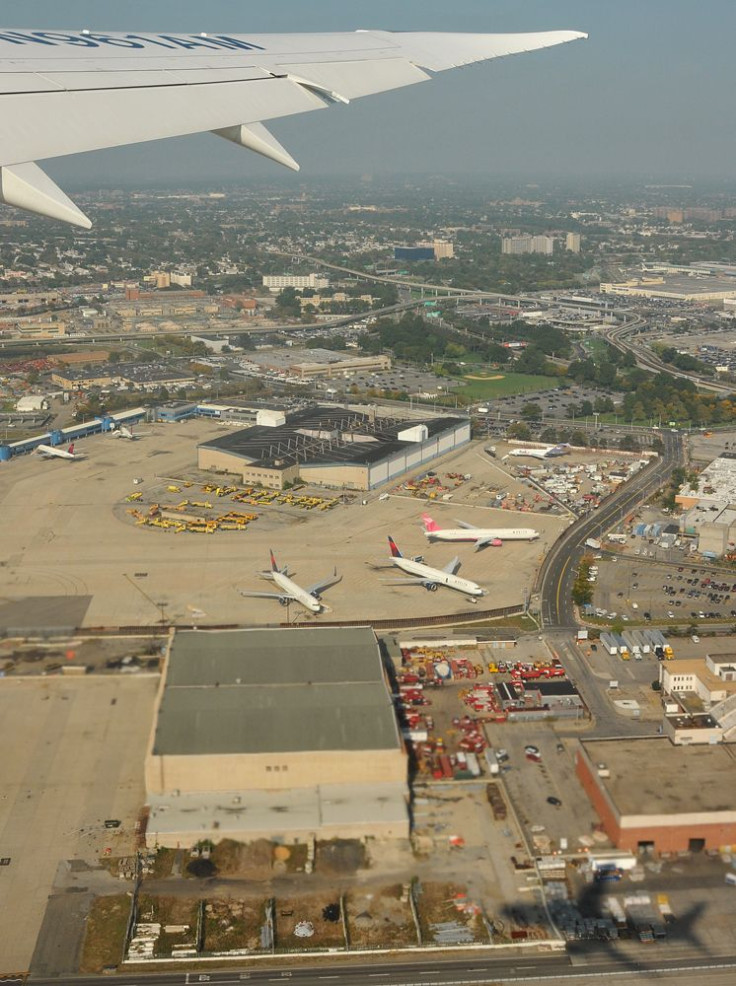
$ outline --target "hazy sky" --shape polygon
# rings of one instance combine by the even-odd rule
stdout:
[[[544,175],[688,176],[695,178],[732,176],[736,159],[736,129],[734,125],[736,0],[453,0],[63,0],[1,0],[1,27],[144,31],[253,33],[367,28],[487,32],[577,29],[589,32],[590,40],[439,75],[431,82],[313,114],[274,122],[272,130],[302,165],[302,175],[408,172]],[[213,137],[204,135],[54,161],[48,171],[68,186],[89,180],[130,181],[238,178],[279,173],[282,169]]]

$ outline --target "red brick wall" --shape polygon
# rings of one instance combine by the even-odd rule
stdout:
[[[657,852],[688,851],[690,839],[705,839],[705,849],[716,849],[728,845],[736,845],[736,823],[710,823],[633,828],[622,828],[601,789],[596,775],[584,756],[579,751],[576,756],[576,773],[602,823],[605,832],[617,848],[637,852],[639,842],[653,842]]]
[[[619,827],[617,818],[608,803],[600,788],[596,774],[582,753],[579,750],[576,754],[576,773],[582,785],[602,823],[604,830],[614,845],[619,846]]]
[[[636,852],[640,841],[653,842],[657,852],[688,851],[690,839],[705,839],[705,849],[718,849],[723,846],[736,844],[736,824],[716,824],[700,824],[647,828],[621,829],[620,839],[617,844],[619,848]]]

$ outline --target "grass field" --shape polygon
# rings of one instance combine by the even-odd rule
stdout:
[[[465,397],[469,397],[480,400],[490,400],[501,397],[526,393],[530,394],[543,390],[550,390],[556,388],[561,381],[557,378],[535,375],[521,374],[489,373],[488,379],[476,379],[482,375],[478,373],[471,376],[475,378],[464,377],[465,384],[459,392]]]
[[[131,902],[130,897],[126,894],[107,897],[95,898],[86,923],[86,931],[80,967],[82,973],[100,973],[105,967],[116,967],[121,961]]]

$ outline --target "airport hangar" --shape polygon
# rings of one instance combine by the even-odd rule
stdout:
[[[371,627],[337,628],[305,628],[175,632],[170,638],[145,765],[148,812],[147,841],[150,846],[189,847],[204,839],[248,842],[260,838],[285,842],[302,842],[309,838],[409,838],[408,757],[397,723],[377,639]]]
[[[627,739],[580,740],[576,758],[576,773],[600,819],[605,832],[616,847],[636,853],[650,851],[675,853],[719,850],[736,844],[736,761],[732,744],[675,746],[666,736]]]
[[[203,470],[238,475],[245,484],[254,483],[279,490],[296,480],[334,488],[371,490],[468,443],[471,436],[471,421],[465,417],[441,416],[417,423],[382,418],[341,407],[333,408],[314,407],[295,412],[284,424],[255,426],[198,445],[198,467]]]

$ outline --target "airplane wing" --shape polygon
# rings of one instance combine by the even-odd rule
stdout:
[[[239,590],[241,595],[245,597],[264,598],[275,599],[277,600],[284,599],[297,600],[294,595],[287,593],[274,593],[253,591]]]
[[[342,580],[342,576],[338,575],[336,568],[333,575],[327,577],[306,588],[305,590],[308,594],[313,595],[318,594],[325,589],[333,585],[338,583]]]
[[[432,581],[431,578],[407,576],[402,578],[381,579],[381,583],[389,585],[414,585],[423,586]]]
[[[169,137],[210,131],[298,171],[297,163],[262,123],[429,80],[434,73],[493,58],[545,48],[587,36],[574,30],[519,34],[401,33],[368,30],[349,33],[259,35],[184,35],[15,30],[0,30],[0,201],[88,228],[91,222],[34,162],[47,158]]]
[[[477,526],[460,520],[456,520],[457,525],[464,529],[473,530],[478,530]]]
[[[442,571],[448,574],[455,574],[460,566],[460,560],[458,556],[457,556],[448,563],[443,567]]]

